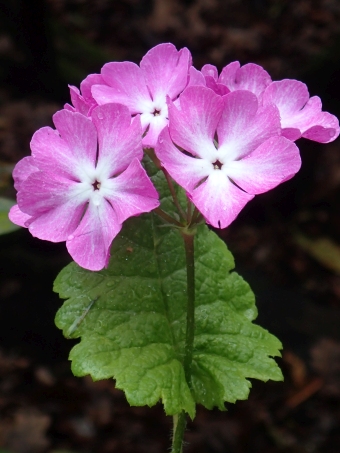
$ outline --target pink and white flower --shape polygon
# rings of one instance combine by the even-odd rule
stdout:
[[[274,104],[279,109],[282,131],[282,135],[289,139],[294,141],[301,137],[323,143],[334,141],[338,136],[340,132],[338,119],[329,113],[322,111],[322,104],[320,98],[316,96],[310,98],[307,86],[302,82],[288,79],[272,82],[270,76],[261,66],[250,63],[241,67],[239,62],[235,61],[224,67],[219,75],[216,67],[209,64],[203,66],[201,72],[192,67],[190,69],[190,75],[189,86],[197,85],[208,87],[218,94],[223,95],[236,90],[249,90],[257,96],[260,105]]]
[[[92,120],[77,112],[62,110],[56,113],[53,118],[57,131],[46,126],[35,133],[31,142],[32,155],[21,160],[15,168],[13,175],[17,192],[17,204],[11,209],[10,218],[14,223],[28,228],[34,237],[54,242],[66,241],[67,249],[72,257],[80,266],[92,270],[99,270],[108,265],[110,247],[112,241],[122,228],[122,224],[127,218],[150,211],[159,205],[158,194],[140,163],[143,153],[141,138],[142,134],[139,116],[133,119],[125,106],[116,104],[95,107],[92,113]]]
[[[241,90],[235,91],[223,96],[216,95],[211,89],[200,86],[190,86],[180,96],[180,110],[169,99],[169,127],[164,129],[160,135],[156,149],[156,153],[162,164],[174,180],[186,190],[189,197],[209,223],[215,227],[224,228],[234,220],[246,203],[256,195],[267,191],[290,178],[299,170],[301,163],[298,149],[293,142],[281,136],[280,119],[278,109],[273,105],[259,106],[257,96],[249,91]]]
[[[143,137],[143,147],[155,147],[160,131],[168,124],[168,109],[165,97],[169,96],[171,100],[175,100],[184,89],[188,82],[191,57],[189,50],[185,47],[179,51],[171,44],[161,44],[149,50],[143,58],[139,66],[131,62],[113,62],[105,64],[101,71],[101,75],[106,85],[100,84],[92,86],[92,93],[94,98],[99,105],[114,102],[126,105],[132,115],[140,114],[143,132],[147,134]]]

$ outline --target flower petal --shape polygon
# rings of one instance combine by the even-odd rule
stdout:
[[[131,114],[141,113],[148,109],[151,109],[152,101],[145,81],[141,69],[135,64],[131,62],[112,62],[104,65],[101,71],[104,82],[109,86],[103,85],[93,85],[92,90],[92,95],[99,105],[110,103],[119,103],[128,107]]]
[[[39,171],[34,159],[32,156],[27,156],[22,159],[15,165],[12,176],[13,176],[14,182],[14,186],[17,191],[19,191],[23,182],[33,173]]]
[[[340,132],[338,119],[333,115],[332,115],[327,112],[321,112],[322,116],[319,117],[317,125],[311,127],[302,133],[302,137],[318,142],[323,143],[328,143],[334,141],[338,137]]]
[[[102,185],[103,195],[111,204],[116,214],[119,223],[123,223],[127,218],[141,214],[145,212],[149,212],[159,206],[159,196],[146,172],[137,159],[133,159],[128,168],[116,178],[111,179],[107,181]]]
[[[206,86],[206,83],[205,78],[202,73],[192,66],[191,66],[189,70],[189,81],[187,87],[192,86],[196,86],[194,85],[201,86]]]
[[[240,68],[240,63],[238,61],[230,63],[222,69],[218,82],[227,86],[230,91],[241,90],[249,90],[257,96],[259,96],[271,82],[271,78],[267,72],[261,66],[251,63],[245,65]]]
[[[44,213],[39,213],[37,217],[32,216],[28,227],[30,232],[33,236],[43,240],[47,240],[53,242],[61,242],[66,240],[75,230],[78,226],[82,218],[85,209],[86,203],[78,204],[73,200],[69,200],[55,208],[47,211]]]
[[[285,79],[277,82],[273,82],[268,86],[263,95],[263,103],[267,104],[271,103],[276,105],[280,112],[283,135],[292,140],[295,140],[301,136],[319,142],[326,143],[335,140],[339,134],[339,123],[337,118],[327,112],[323,112],[320,98],[316,96],[309,99],[309,93],[306,85],[301,82],[294,80]],[[300,135],[291,133],[292,128],[300,130]]]
[[[32,218],[31,216],[21,211],[18,205],[14,205],[10,210],[8,216],[11,221],[12,222],[17,225],[27,228],[29,223]]]
[[[37,172],[32,175],[26,180],[17,196],[19,206],[22,211],[32,216],[30,231],[32,235],[43,239],[55,242],[66,240],[67,236],[75,230],[79,223],[92,188],[84,191],[81,184],[57,178],[52,174],[44,172]]]
[[[86,116],[87,116],[89,111],[90,107],[81,95],[79,90],[77,87],[69,85],[71,101],[74,107],[72,110],[66,103],[66,110],[76,111]]]
[[[68,250],[75,262],[84,268],[94,271],[98,271],[108,265],[110,253],[110,248],[112,241],[121,229],[121,225],[118,221],[117,216],[108,201],[104,200],[98,206],[90,202],[84,216],[81,221],[78,227],[68,238],[66,244]]]
[[[168,120],[162,115],[158,115],[160,116],[152,116],[150,119],[149,128],[146,134],[143,138],[143,146],[149,148],[153,148],[156,146],[158,138],[162,130],[168,125]]]
[[[189,77],[189,68],[191,64],[191,54],[187,48],[183,48],[178,52],[175,46],[169,43],[165,43],[156,46],[149,50],[141,61],[140,66],[141,70],[154,102],[165,102],[167,94],[173,101],[187,85]]]
[[[279,113],[276,107],[271,105],[258,109],[258,104],[257,97],[252,93],[248,91],[238,90],[230,93],[223,97],[224,103],[224,107],[221,118],[217,130],[219,146],[218,151],[218,158],[223,163],[238,159],[248,154],[254,150],[262,143],[270,137],[279,135],[281,131]]]
[[[215,170],[210,175],[207,180],[195,189],[190,195],[193,202],[205,218],[208,223],[217,228],[225,228],[234,220],[243,208],[254,196],[242,191],[231,182],[226,175],[219,170]]]
[[[297,146],[289,140],[281,136],[282,137],[274,137],[270,138],[249,155],[240,160],[231,162],[223,167],[223,172],[227,174],[237,185],[250,194],[257,194],[265,192],[273,188],[294,176],[300,168],[301,164],[301,160]]]
[[[198,159],[186,155],[177,149],[173,144],[170,137],[168,128],[166,128],[161,132],[155,151],[157,156],[166,170],[167,170],[171,177],[188,192],[192,192],[197,185],[213,171],[213,164],[203,159]]]
[[[216,67],[210,64],[207,64],[202,67],[201,72],[202,73],[204,77],[212,77],[212,78],[216,83],[218,80],[218,71]]]
[[[35,172],[28,177],[26,181],[22,184],[21,189],[17,194],[18,206],[22,212],[32,217],[29,227],[31,234],[36,237],[54,242],[64,241],[77,227],[83,214],[86,203],[92,190],[91,185],[86,192],[82,184],[67,180],[46,172]]]
[[[182,94],[180,98],[180,111],[169,101],[169,125],[170,135],[175,144],[189,152],[193,155],[208,159],[213,163],[216,159],[216,149],[213,142],[216,129],[219,121],[223,106],[223,99],[208,88],[200,86],[189,86]]]
[[[17,196],[18,205],[22,211],[32,216],[36,216],[44,213],[52,209],[57,208],[70,201],[76,205],[85,203],[89,198],[93,190],[92,186],[76,182],[62,178],[52,173],[39,171],[31,174],[22,184]]]
[[[120,104],[106,104],[95,108],[92,112],[92,120],[97,129],[98,135],[99,147],[97,168],[104,178],[108,178],[118,174],[125,170],[132,160],[137,157],[140,161],[143,157],[142,140],[142,130],[139,116],[133,119],[131,124],[131,116],[127,107]]]
[[[93,105],[97,105],[97,104],[93,97],[92,92],[91,90],[93,85],[104,84],[105,84],[103,77],[99,74],[90,74],[81,82],[80,87],[81,93],[85,101],[89,104]]]
[[[73,154],[73,151],[63,138],[59,136],[59,132],[49,127],[43,127],[34,133],[30,145],[35,165],[41,170],[46,171],[50,171],[64,177],[71,179],[77,179],[77,171],[76,171],[78,164],[77,156]]]
[[[62,138],[68,146],[70,155],[77,160],[78,163],[86,163],[93,166],[95,165],[97,152],[97,134],[95,128],[90,119],[77,112],[71,112],[65,109],[59,111],[53,116],[53,120],[56,127]]]
[[[210,76],[206,76],[205,78],[206,82],[206,86],[211,89],[217,94],[221,96],[228,94],[230,91],[227,86],[224,85],[220,83],[216,83],[214,79]]]

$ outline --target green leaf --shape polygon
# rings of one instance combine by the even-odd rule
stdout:
[[[223,410],[225,403],[247,398],[250,384],[246,378],[281,380],[282,374],[271,356],[279,355],[280,342],[265,330],[251,322],[256,316],[254,297],[249,287],[239,275],[229,272],[233,267],[233,258],[223,242],[204,226],[200,227],[196,239],[196,329],[194,351],[192,393],[186,383],[182,366],[185,332],[186,304],[186,280],[185,261],[181,235],[176,231],[157,228],[152,214],[128,221],[121,236],[114,241],[109,269],[94,273],[83,269],[72,263],[59,274],[55,283],[55,291],[67,300],[57,314],[56,325],[64,331],[65,336],[74,338],[81,337],[81,342],[72,349],[70,357],[74,374],[78,376],[90,374],[94,380],[115,377],[117,387],[123,389],[131,405],[154,405],[161,398],[167,414],[177,414],[183,409],[193,417],[196,403],[200,403],[209,408],[216,406]]]
[[[4,234],[17,230],[19,227],[11,222],[8,217],[8,214],[10,209],[15,203],[15,201],[6,198],[0,197],[0,234]]]
[[[67,338],[82,338],[70,353],[74,375],[81,376],[90,374],[94,380],[115,378],[117,388],[124,390],[130,405],[155,405],[161,398],[167,415],[177,414],[184,409],[193,419],[197,402],[210,409],[215,406],[223,410],[225,403],[247,398],[251,384],[249,378],[281,380],[282,374],[273,358],[280,355],[281,343],[264,329],[252,323],[257,315],[253,293],[246,282],[233,271],[234,261],[224,242],[204,225],[199,226],[195,239],[196,301],[196,322],[192,373],[192,389],[187,384],[182,366],[186,325],[186,273],[183,240],[178,230],[163,227],[161,220],[152,213],[127,220],[121,233],[113,242],[109,267],[99,272],[90,272],[72,263],[63,270],[56,279],[54,289],[65,301],[56,316],[56,323]],[[175,210],[162,174],[147,161],[146,167],[161,195],[163,208],[168,212]],[[185,204],[184,192],[176,186],[181,203]]]

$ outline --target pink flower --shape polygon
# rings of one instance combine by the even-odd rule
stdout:
[[[77,87],[69,86],[71,99],[73,105],[65,104],[64,107],[66,109],[74,112],[78,112],[86,116],[90,116],[92,111],[98,104],[94,99],[91,92],[91,87],[95,84],[103,84],[105,83],[103,79],[100,74],[90,74],[81,82],[80,87],[80,91]]]
[[[179,51],[171,44],[161,44],[149,50],[143,58],[139,66],[131,62],[113,62],[105,64],[101,71],[101,75],[106,85],[100,84],[92,86],[92,93],[99,106],[110,102],[122,103],[128,107],[132,115],[141,114],[141,121],[143,129],[146,134],[143,139],[143,147],[155,147],[160,131],[168,124],[168,110],[166,100],[167,95],[174,101],[187,85],[188,81],[191,58],[189,50],[184,48]]]
[[[257,194],[265,192],[290,178],[299,170],[301,163],[298,149],[294,143],[280,135],[280,119],[278,109],[273,105],[259,107],[256,95],[248,91],[239,90],[220,97],[209,88],[198,86],[190,86],[180,96],[180,110],[169,100],[169,127],[164,129],[160,135],[156,149],[156,153],[162,164],[174,180],[186,190],[191,200],[211,225],[221,228],[228,226],[236,217],[247,202]]]
[[[17,205],[12,208],[9,218],[15,223],[28,228],[34,237],[55,242],[66,241],[67,248],[72,257],[80,266],[92,270],[99,270],[108,264],[110,245],[127,218],[150,211],[159,205],[158,194],[140,163],[143,153],[141,138],[141,127],[139,117],[132,119],[126,106],[115,104],[108,105],[97,107],[92,111],[92,120],[78,113],[62,110],[56,113],[53,118],[57,131],[46,126],[35,133],[31,142],[32,156],[22,159],[16,166],[13,174],[17,191]]]
[[[190,69],[190,76],[189,85],[195,85],[206,86],[210,88],[216,93],[220,95],[224,95],[232,91],[241,90],[252,91],[259,99],[265,88],[271,83],[271,79],[269,75],[261,66],[251,63],[249,63],[241,67],[239,62],[235,61],[224,67],[221,72],[220,76],[218,76],[218,72],[215,66],[208,64],[203,66],[201,72],[192,67]]]
[[[281,120],[282,134],[292,140],[296,140],[301,137],[323,143],[327,143],[335,140],[338,136],[340,131],[338,119],[333,115],[327,112],[322,112],[322,104],[320,98],[316,96],[310,98],[307,87],[304,83],[294,80],[285,79],[270,84],[263,93],[263,105],[274,104],[279,108]]]
[[[222,95],[238,90],[249,90],[257,96],[260,105],[274,104],[279,110],[281,121],[282,135],[289,139],[294,141],[301,137],[324,143],[336,140],[340,132],[338,119],[329,113],[322,111],[322,104],[320,98],[316,96],[310,98],[306,85],[299,81],[286,79],[281,81],[272,82],[268,73],[260,66],[250,63],[241,67],[237,60],[224,67],[219,75],[216,67],[212,65],[204,65],[200,73],[194,67],[190,68],[190,75],[189,86],[197,85],[210,87],[215,93]]]

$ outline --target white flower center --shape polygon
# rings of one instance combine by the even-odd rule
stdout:
[[[89,163],[79,165],[77,175],[79,179],[79,183],[75,187],[75,193],[80,194],[84,200],[91,202],[97,206],[100,205],[105,195],[105,183],[108,179],[107,171],[103,165],[99,166],[99,165],[95,168],[90,165]]]

